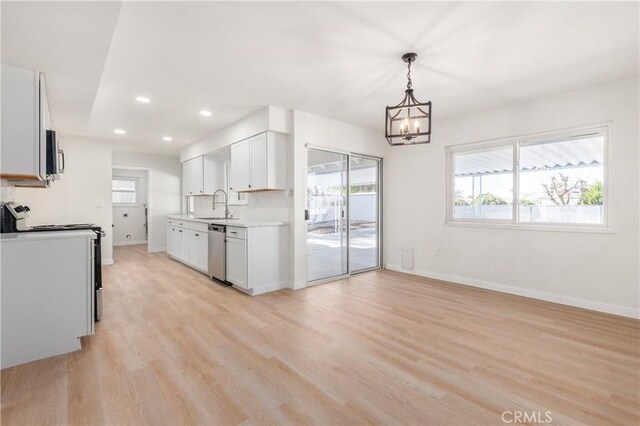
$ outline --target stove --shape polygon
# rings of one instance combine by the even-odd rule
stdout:
[[[40,225],[28,227],[25,223],[29,215],[30,209],[26,206],[22,206],[12,202],[1,204],[0,215],[0,233],[46,232],[68,231],[79,230],[91,230],[96,233],[96,237],[93,241],[93,260],[95,299],[95,321],[102,319],[102,284],[101,261],[101,237],[105,237],[106,234],[99,225],[86,223],[74,224],[62,224]]]

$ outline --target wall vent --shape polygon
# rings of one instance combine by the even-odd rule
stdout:
[[[402,248],[401,251],[401,268],[404,270],[413,270],[414,268],[414,249],[412,248]]]

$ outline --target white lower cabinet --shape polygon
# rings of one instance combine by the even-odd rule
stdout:
[[[176,246],[176,250],[175,257],[179,260],[189,264],[189,245],[187,233],[187,229],[179,228],[177,230]]]
[[[187,230],[185,235],[189,243],[189,264],[202,271],[207,271],[208,267],[208,233],[199,231]]]
[[[229,232],[227,232],[226,247],[226,269],[227,281],[242,288],[246,289],[248,288],[247,279],[247,241],[242,239],[229,237]]]
[[[2,344],[0,350],[0,367],[4,368],[81,349],[81,336],[94,334],[95,294],[94,243],[95,233],[88,231],[66,231],[62,232],[32,232],[0,235],[0,279],[2,283],[2,297],[0,303]]]
[[[288,227],[279,225],[246,227],[238,226],[226,226],[226,280],[238,289],[251,295],[255,295],[287,287],[289,253],[288,248]],[[167,224],[167,251],[170,256],[200,271],[208,274],[208,224],[181,219],[168,219]]]
[[[267,292],[286,287],[288,274],[288,228],[284,226],[237,227],[227,226],[226,231],[226,259],[227,281],[239,289],[253,295]]]
[[[167,253],[171,256],[175,257],[177,252],[177,228],[169,221],[167,228]]]
[[[178,220],[170,219],[167,224],[167,253],[172,257],[201,271],[206,273],[208,268],[208,239],[207,224]]]

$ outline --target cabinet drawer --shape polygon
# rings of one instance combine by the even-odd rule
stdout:
[[[244,240],[246,240],[246,228],[227,226],[226,231],[227,236],[229,237],[236,238]]]
[[[188,222],[188,226],[187,224],[188,229],[190,229],[194,231],[204,232],[204,233],[208,232],[208,225],[207,223],[197,222]]]

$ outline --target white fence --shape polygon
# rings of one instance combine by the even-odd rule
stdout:
[[[533,205],[531,206],[519,206],[519,214],[521,222],[540,222],[563,223],[577,223],[598,224],[603,223],[603,205],[584,205],[562,206],[551,205],[547,206],[539,205]],[[454,215],[455,219],[480,219],[511,220],[512,216],[512,206],[508,205],[480,205],[478,206],[455,206]]]
[[[341,213],[341,206],[344,201],[342,196],[328,195],[322,196],[311,196],[309,200],[310,210],[310,217],[311,223],[316,225],[334,223],[339,217]],[[358,223],[375,222],[377,219],[377,193],[357,193],[351,195],[350,201],[351,219],[351,223]]]

